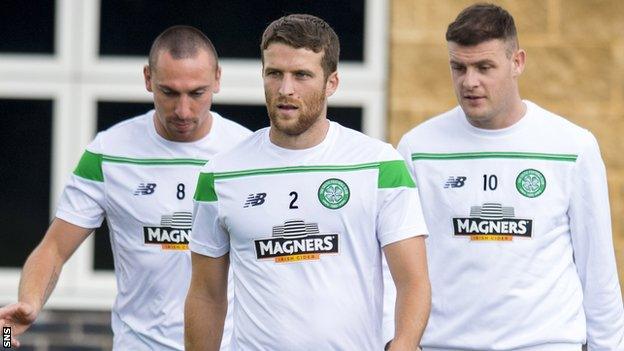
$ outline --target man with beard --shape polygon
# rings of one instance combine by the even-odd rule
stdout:
[[[191,225],[192,198],[200,168],[217,153],[233,145],[250,134],[249,130],[210,111],[213,94],[218,92],[221,72],[216,52],[210,40],[199,30],[186,26],[175,26],[166,30],[155,39],[149,55],[149,64],[144,67],[145,87],[153,96],[155,109],[137,117],[124,121],[97,135],[94,141],[88,146],[63,192],[56,215],[42,241],[25,263],[19,289],[19,302],[0,309],[0,326],[12,326],[14,335],[22,333],[33,323],[53,289],[64,264],[83,241],[107,218],[113,250],[118,292],[112,311],[113,345],[114,350],[183,350],[183,303],[191,272],[190,254],[187,248]],[[230,338],[223,338],[225,347]]]
[[[396,331],[391,350],[413,350],[417,348],[429,311],[430,298],[424,247],[425,228],[414,184],[401,157],[391,146],[327,120],[327,98],[337,90],[339,45],[337,35],[325,21],[310,15],[289,15],[271,23],[262,36],[261,50],[265,96],[271,126],[259,131],[230,151],[218,156],[202,170],[195,195],[195,219],[191,241],[193,275],[185,306],[185,337],[187,350],[217,350],[220,341],[226,309],[227,272],[230,261],[234,287],[232,350],[382,350],[382,281],[381,248],[385,253],[397,288],[396,311]]]
[[[464,9],[448,27],[446,35],[452,79],[459,106],[427,121],[406,134],[399,144],[399,149],[408,161],[417,181],[430,234],[427,247],[433,295],[431,316],[422,343],[424,350],[521,350],[526,351],[579,350],[585,342],[589,350],[624,350],[624,313],[613,250],[605,169],[596,140],[590,132],[520,97],[518,80],[525,66],[526,53],[519,45],[513,17],[501,7],[490,4],[476,4]]]

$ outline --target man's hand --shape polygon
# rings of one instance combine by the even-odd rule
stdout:
[[[0,329],[7,327],[11,327],[12,344],[19,348],[20,344],[16,336],[20,335],[32,325],[37,317],[38,313],[34,307],[27,303],[19,302],[0,308]]]
[[[82,242],[86,239],[93,229],[79,227],[56,217],[52,222],[41,242],[29,256],[23,268],[18,291],[18,298],[19,302],[0,308],[0,327],[11,327],[12,342],[17,348],[21,345],[15,337],[23,333],[33,324],[41,309],[54,289],[62,268],[65,263]]]

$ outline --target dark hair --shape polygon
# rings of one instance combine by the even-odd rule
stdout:
[[[513,17],[504,9],[496,5],[487,3],[477,3],[466,8],[460,12],[455,21],[449,24],[446,34],[446,40],[450,42],[454,42],[464,46],[469,46],[476,45],[489,40],[498,39],[511,43],[517,49],[517,33]]]
[[[262,51],[266,50],[271,43],[282,43],[295,48],[303,48],[311,50],[316,53],[323,52],[323,56],[321,61],[321,65],[324,71],[325,77],[336,71],[339,58],[340,46],[338,37],[334,30],[323,20],[315,16],[304,14],[292,14],[280,18],[272,22],[263,33],[260,47],[262,56]]]
[[[168,28],[159,35],[154,41],[151,47],[148,60],[150,69],[156,68],[157,58],[161,50],[169,52],[174,59],[181,59],[195,57],[200,49],[203,49],[214,55],[216,66],[218,66],[218,56],[215,47],[207,36],[198,29],[190,26],[182,25],[177,25]]]

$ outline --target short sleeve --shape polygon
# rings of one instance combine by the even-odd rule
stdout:
[[[104,178],[102,170],[102,155],[99,145],[99,138],[96,138],[87,148],[84,152],[73,173],[67,183],[57,206],[56,217],[78,226],[85,228],[98,228],[104,219],[105,215],[105,187]]]
[[[381,246],[412,237],[422,235],[426,235],[427,231],[423,216],[417,189],[404,161],[393,148],[392,159],[380,162],[378,175],[377,218],[377,235]]]
[[[214,174],[210,166],[206,166],[199,176],[194,199],[194,218],[191,236],[189,245],[189,249],[194,252],[205,256],[214,257],[219,257],[229,252],[229,233],[223,228],[219,214],[218,197],[215,186]]]

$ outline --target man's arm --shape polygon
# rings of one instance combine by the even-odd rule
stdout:
[[[4,307],[0,308],[0,327],[9,326],[13,328],[12,332],[14,336],[21,334],[33,323],[45,303],[54,289],[63,266],[73,253],[93,230],[77,226],[55,217],[42,240],[29,256],[23,268],[19,285],[18,302]],[[14,339],[15,345],[19,347],[19,341]]]
[[[613,247],[606,172],[596,140],[592,136],[590,142],[579,156],[575,165],[575,175],[568,213],[575,263],[583,289],[583,304],[586,317],[588,350],[624,350],[624,312]]]
[[[227,293],[229,258],[229,254],[214,258],[192,252],[192,277],[185,303],[185,349],[189,351],[198,350],[219,350],[221,342],[227,309]]]
[[[424,241],[424,237],[420,236],[403,240],[384,246],[384,251],[397,291],[395,311],[395,336],[388,350],[417,350],[429,317],[431,302],[431,291],[428,274]]]

